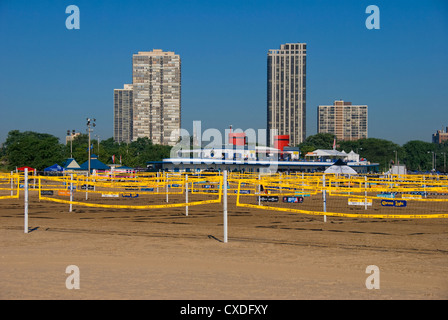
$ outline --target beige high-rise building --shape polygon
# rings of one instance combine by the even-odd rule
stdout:
[[[129,84],[125,84],[123,89],[114,89],[114,141],[119,143],[124,142],[129,143],[132,141],[133,109],[133,85]]]
[[[279,50],[269,50],[267,60],[267,119],[268,143],[272,145],[273,135],[289,135],[290,146],[296,146],[306,139],[306,43],[287,43],[281,45]]]
[[[139,52],[133,55],[133,135],[132,140],[134,141],[141,137],[147,137],[155,144],[174,145],[178,139],[170,140],[173,129],[178,134],[181,124],[181,57],[173,52],[165,52],[155,48],[152,52]]]
[[[332,105],[318,105],[318,133],[330,133],[335,135],[338,140],[356,140],[368,137],[368,105],[352,105],[352,103],[339,100]]]

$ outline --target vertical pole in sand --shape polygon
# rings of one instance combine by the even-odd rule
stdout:
[[[156,191],[158,195],[159,192],[159,182],[160,172],[157,172],[157,188]]]
[[[188,176],[187,174],[185,177],[186,184],[185,182],[185,190],[186,204],[188,204]],[[188,216],[188,205],[186,207],[186,216]]]
[[[223,173],[223,217],[224,237],[224,243],[226,243],[228,242],[227,233],[227,170],[224,170]]]
[[[165,172],[165,183],[166,199],[167,204],[168,202],[168,172]]]
[[[28,233],[28,201],[29,203],[28,195],[29,197],[28,191],[29,193],[28,186],[28,168],[25,168],[24,185],[25,196],[24,205],[24,233]]]
[[[367,176],[365,176],[365,210],[367,210]]]
[[[86,194],[86,200],[88,200],[88,186],[89,188],[88,181],[88,177],[87,175],[85,180]]]
[[[259,172],[258,179],[258,194],[259,192],[258,201],[258,206],[262,205],[261,204],[261,184],[260,180],[261,180],[260,174]]]
[[[69,212],[72,212],[72,208],[73,194],[73,173],[71,173],[70,176],[71,181],[70,184],[70,205]]]
[[[325,183],[326,185],[325,180],[325,173],[323,176],[322,184],[323,182],[323,187],[322,191],[323,195],[323,211],[326,212],[326,196]],[[326,215],[324,215],[324,222],[326,222],[327,218],[326,220]]]
[[[12,180],[14,179],[13,176],[13,171],[11,171],[11,182],[10,180],[11,186],[11,190],[10,195],[13,196],[14,181]]]

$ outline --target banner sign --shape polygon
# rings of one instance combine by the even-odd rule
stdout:
[[[54,194],[53,190],[41,190],[41,195],[52,195]]]
[[[407,202],[404,200],[381,200],[381,204],[382,206],[395,207],[405,207],[407,206]]]
[[[139,194],[135,193],[124,193],[123,192],[122,197],[132,198],[136,198],[140,195]]]
[[[283,202],[292,203],[302,203],[304,199],[303,197],[283,197]]]
[[[279,197],[277,196],[258,196],[258,200],[262,201],[263,202],[277,202],[279,201]]]
[[[58,195],[61,196],[70,196],[70,190],[58,190]]]
[[[372,206],[372,199],[367,199],[353,198],[349,198],[348,201],[348,205],[353,205],[368,206]]]
[[[117,193],[102,193],[102,197],[119,197],[119,194]]]

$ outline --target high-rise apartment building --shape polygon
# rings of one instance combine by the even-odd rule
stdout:
[[[180,129],[181,121],[181,57],[173,52],[165,52],[155,48],[152,52],[139,52],[133,55],[133,133],[132,140],[134,141],[141,137],[147,137],[155,144],[174,145],[177,141],[177,139],[173,141],[170,139],[173,129],[178,134]]]
[[[368,137],[368,105],[352,105],[352,103],[339,100],[332,105],[319,105],[318,108],[318,120],[317,118],[318,133],[330,133],[335,135],[338,140],[356,140]]]
[[[306,43],[288,43],[281,45],[279,50],[269,50],[267,58],[267,121],[268,141],[269,145],[273,145],[273,135],[289,135],[290,142],[290,146],[295,146],[306,139]]]
[[[114,89],[114,141],[119,143],[124,142],[129,143],[132,141],[133,131],[132,133],[133,123],[133,86],[130,84],[125,84],[123,89]]]

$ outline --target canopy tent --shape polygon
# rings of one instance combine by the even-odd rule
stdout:
[[[93,154],[92,156],[91,154],[90,165],[90,170],[109,170],[110,168],[110,167],[100,161],[99,161],[97,156]],[[87,159],[87,161],[82,164],[81,163],[80,170],[88,170],[89,168],[89,162]]]
[[[324,173],[337,174],[348,174],[348,175],[352,174],[354,175],[358,173],[354,170],[354,169],[347,165],[340,159],[338,159],[335,163],[324,171]]]
[[[33,172],[35,169],[28,166],[25,166],[17,168],[18,171],[25,171],[26,167],[28,170],[28,172]]]
[[[53,165],[48,167],[43,170],[46,172],[60,172],[65,170],[64,168],[57,164],[55,164]]]
[[[344,151],[341,152],[336,150],[330,150],[318,149],[311,152],[309,152],[304,156],[309,157],[333,157],[344,158],[348,156],[348,154]]]
[[[71,158],[67,158],[62,165],[66,170],[79,170],[80,168],[80,166],[75,159]]]

